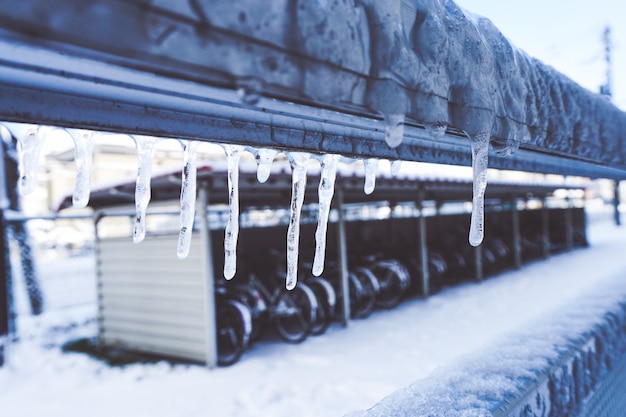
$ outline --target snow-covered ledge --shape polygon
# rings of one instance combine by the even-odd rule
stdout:
[[[626,285],[616,280],[616,284],[598,288],[584,297],[557,310],[550,317],[544,317],[489,348],[470,356],[451,366],[437,370],[430,376],[392,394],[368,410],[350,413],[347,417],[409,416],[473,416],[525,416],[611,416],[610,410],[619,413],[626,409],[626,398],[623,394],[610,396],[610,391],[620,388],[619,380],[626,380]],[[602,411],[597,410],[598,406],[605,406]]]

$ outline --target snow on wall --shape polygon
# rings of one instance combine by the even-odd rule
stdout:
[[[437,370],[430,376],[392,394],[368,410],[350,413],[347,417],[410,416],[448,417],[465,416],[516,416],[533,417],[545,416],[562,417],[578,415],[605,377],[626,358],[626,289],[621,283],[596,290],[591,294],[558,310],[550,317],[546,317],[483,351],[465,358],[447,368]]]
[[[605,98],[582,88],[561,74],[514,47],[488,19],[467,12],[449,0],[382,1],[370,0],[314,0],[260,2],[256,0],[191,0],[189,14],[213,27],[218,27],[286,49],[299,51],[297,56],[250,48],[244,52],[236,44],[241,38],[219,45],[207,45],[221,60],[211,63],[223,71],[240,76],[244,91],[261,89],[275,85],[296,89],[317,102],[363,104],[384,116],[388,127],[387,140],[393,146],[401,143],[404,117],[426,124],[435,135],[450,126],[463,130],[472,138],[486,133],[491,135],[493,144],[504,154],[513,152],[521,143],[556,150],[576,149],[580,156],[611,162],[626,162],[626,148],[618,149],[626,130],[626,117]],[[180,35],[172,29],[160,48],[166,55],[183,46]],[[170,9],[181,8],[178,1],[158,0],[155,4]]]
[[[465,131],[472,139],[486,135],[502,154],[511,153],[521,146],[568,153],[605,163],[626,163],[626,116],[604,97],[584,89],[550,67],[528,56],[511,44],[488,19],[468,13],[450,0],[274,0],[270,2],[258,0],[137,0],[130,1],[60,0],[52,4],[45,0],[28,0],[13,4],[0,5],[0,19],[7,28],[125,56],[173,73],[201,75],[208,82],[235,85],[244,103],[255,105],[261,95],[315,103],[325,107],[360,111],[367,109],[383,116],[386,123],[386,140],[393,147],[402,141],[405,118],[425,125],[436,139],[448,126]]]

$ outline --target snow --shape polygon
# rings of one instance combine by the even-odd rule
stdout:
[[[529,264],[519,271],[508,272],[479,283],[472,283],[445,290],[425,300],[417,299],[406,301],[394,310],[377,312],[365,320],[353,320],[346,329],[335,323],[325,335],[309,338],[301,345],[291,345],[265,339],[245,353],[241,361],[231,367],[209,370],[201,365],[171,364],[164,362],[111,367],[79,353],[63,353],[60,347],[66,340],[96,335],[95,259],[88,257],[70,258],[39,265],[46,298],[46,313],[37,317],[29,316],[20,295],[25,291],[16,284],[20,340],[10,346],[8,365],[0,370],[0,409],[5,416],[101,416],[122,415],[145,416],[340,416],[355,410],[368,409],[389,394],[425,377],[430,385],[442,388],[449,378],[466,378],[481,364],[469,360],[476,354],[503,354],[500,346],[520,329],[527,329],[541,317],[554,317],[599,288],[622,289],[613,293],[620,296],[626,291],[621,274],[626,267],[626,234],[607,220],[593,224],[589,231],[591,247],[555,256],[548,261]],[[545,340],[537,339],[538,349],[529,344],[518,349],[530,353],[547,348]],[[579,313],[578,322],[595,320]],[[614,303],[615,295],[606,302]]]

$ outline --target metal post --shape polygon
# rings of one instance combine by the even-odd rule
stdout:
[[[475,277],[476,281],[481,281],[484,279],[483,260],[483,248],[482,243],[474,248],[475,260]]]
[[[8,245],[6,233],[6,226],[4,213],[9,205],[6,186],[4,142],[0,136],[0,234],[0,247],[2,250],[0,257],[0,367],[3,366],[6,360],[6,348],[9,340],[9,336],[12,325],[11,321],[10,272],[10,262],[8,256]]]
[[[547,204],[547,199],[545,196],[542,201],[541,217],[542,235],[542,254],[544,259],[548,258],[550,254],[550,243],[549,220],[549,210]]]
[[[419,212],[418,222],[419,244],[419,256],[421,269],[422,283],[422,297],[428,297],[430,293],[430,278],[428,264],[427,232],[426,219],[423,210],[423,205],[424,193],[422,189],[418,193],[418,201],[417,201]]]
[[[621,225],[621,221],[619,208],[621,199],[620,192],[620,181],[618,180],[614,180],[614,185],[613,183],[614,191],[614,197],[613,201],[614,211],[614,217],[615,225],[619,226]]]
[[[571,200],[568,195],[567,200],[567,206],[564,213],[565,231],[565,236],[566,250],[572,250],[574,246],[573,237],[573,215],[572,211],[573,207]]]
[[[343,309],[342,322],[343,326],[347,326],[350,318],[350,300],[348,270],[348,259],[346,239],[345,222],[343,210],[343,205],[344,199],[343,194],[343,190],[341,186],[336,186],[335,193],[338,215],[338,244],[339,252],[338,254],[340,270],[342,305]]]
[[[514,268],[517,269],[521,268],[522,262],[522,252],[520,230],[520,224],[519,213],[517,205],[517,200],[512,196],[510,202],[511,205],[513,240]]]
[[[0,207],[0,238],[2,253],[0,256],[0,368],[4,365],[5,361],[6,349],[9,340],[10,318],[10,300],[9,296],[10,292],[9,283],[10,282],[9,273],[8,247],[6,239],[6,231],[4,217],[4,209]]]
[[[205,307],[206,315],[206,327],[207,331],[206,338],[206,364],[208,368],[212,369],[217,366],[217,335],[215,294],[214,285],[215,280],[211,236],[208,219],[208,206],[209,202],[208,189],[207,184],[202,184],[199,190],[199,197],[197,203],[197,210],[200,222],[200,239],[202,243],[203,257],[203,262],[202,269],[205,275],[204,280],[206,286],[204,290],[206,297],[206,303]]]

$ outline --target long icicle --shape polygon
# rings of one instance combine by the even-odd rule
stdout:
[[[223,147],[227,157],[229,198],[229,216],[225,230],[224,247],[225,252],[224,271],[224,277],[228,280],[232,279],[236,272],[236,257],[237,243],[239,228],[239,185],[239,162],[241,155],[245,148],[239,145],[224,144]]]
[[[133,138],[136,145],[138,166],[135,195],[136,218],[133,233],[133,241],[136,243],[142,242],[145,237],[145,213],[151,197],[151,177],[153,157],[156,149],[156,145],[160,140],[159,138],[139,135],[134,135]]]
[[[89,201],[90,193],[90,181],[93,153],[95,142],[95,138],[98,134],[96,132],[82,129],[74,129],[68,128],[66,130],[73,139],[75,146],[76,179],[73,194],[73,207],[78,208],[82,208],[86,207]]]
[[[287,155],[292,168],[292,195],[290,211],[290,217],[287,236],[287,266],[286,287],[289,291],[295,288],[297,281],[298,259],[300,224],[300,216],[305,194],[306,184],[306,173],[308,160],[310,159],[310,154],[301,152],[289,152]]]
[[[481,244],[484,236],[484,198],[487,182],[488,154],[488,148],[490,135],[487,133],[483,133],[470,138],[471,142],[473,178],[473,193],[472,208],[469,238],[469,243],[473,246],[477,246]]]
[[[316,243],[314,259],[312,271],[313,275],[318,276],[323,272],[324,267],[326,243],[327,226],[331,204],[334,193],[337,165],[340,155],[326,154],[321,158],[321,168],[320,181],[318,189],[319,210],[318,213],[318,222],[315,235]]]
[[[379,159],[375,158],[369,158],[364,160],[365,178],[364,192],[368,195],[372,193],[375,187],[375,183]]]
[[[200,143],[199,141],[181,141],[183,148],[183,166],[180,201],[181,205],[180,218],[181,223],[177,248],[177,255],[179,259],[185,259],[189,254],[194,220],[195,216],[197,175],[196,151]]]

